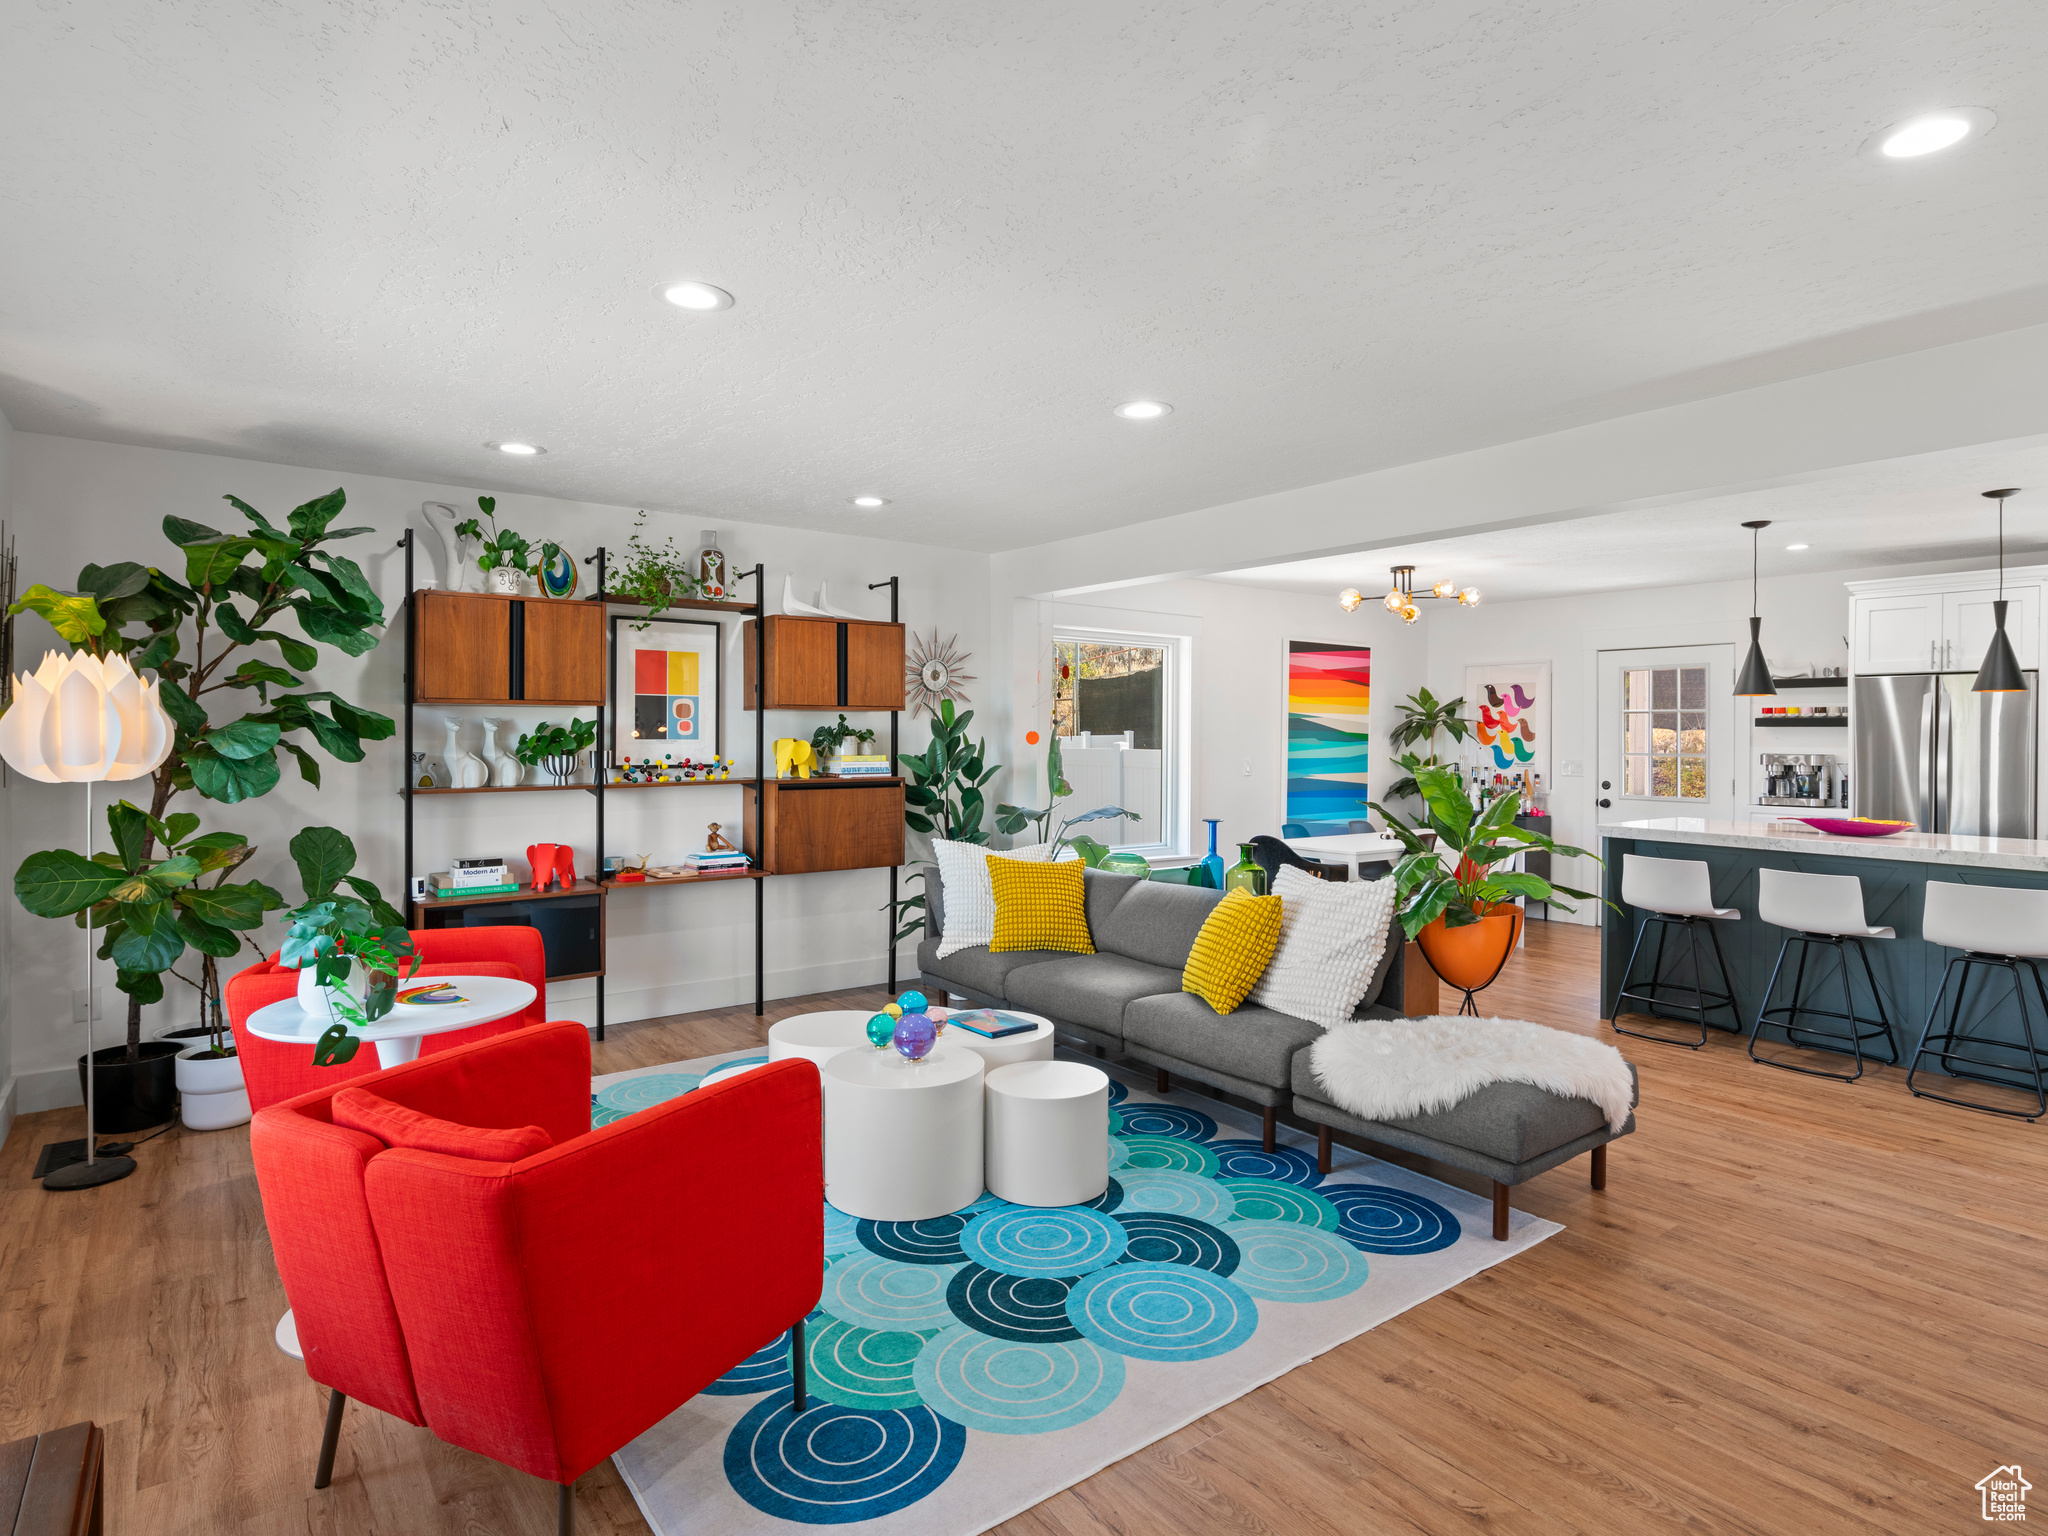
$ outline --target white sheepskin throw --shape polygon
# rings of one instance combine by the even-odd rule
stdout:
[[[1615,1047],[1582,1035],[1513,1019],[1435,1016],[1418,1018],[1349,1021],[1327,1031],[1311,1047],[1312,1073],[1336,1105],[1365,1120],[1392,1120],[1447,1110],[1493,1082],[1524,1083],[1562,1096],[1586,1099],[1602,1109],[1614,1133],[1620,1134],[1631,1113],[1632,1082],[1626,1062]]]

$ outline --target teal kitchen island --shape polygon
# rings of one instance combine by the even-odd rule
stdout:
[[[1603,894],[1612,905],[1602,909],[1601,983],[1602,1017],[1612,1019],[1625,965],[1644,917],[1622,903],[1623,859],[1628,854],[1705,862],[1715,905],[1741,911],[1740,920],[1714,922],[1745,1035],[1754,1023],[1786,930],[1765,923],[1758,917],[1758,872],[1765,868],[1859,877],[1869,923],[1896,929],[1896,939],[1865,942],[1903,1066],[1909,1064],[1950,962],[1962,952],[1925,941],[1921,923],[1928,881],[2048,891],[2048,841],[1908,832],[1878,838],[1786,831],[1767,824],[1670,817],[1606,825],[1602,830]],[[1962,1011],[1974,1037],[2017,1045],[2025,1041],[2020,1011],[2009,975],[1974,969]],[[2026,1001],[2035,1040],[2048,1048],[2048,1013],[2028,976]],[[1992,1069],[1985,1077],[2033,1092],[2032,1078],[2021,1071]],[[1840,983],[1825,976],[1823,1007],[1840,1008]],[[1789,966],[1771,1000],[1780,1006],[1790,998]],[[1856,977],[1857,1012],[1870,1009],[1861,974]],[[1645,943],[1634,980],[1642,980],[1653,945]],[[1766,1038],[1783,1043],[1783,1029],[1766,1025]],[[2018,1066],[2023,1058],[2003,1050],[1993,1054]],[[1716,1025],[1733,1023],[1724,1010],[1709,1016]],[[1667,961],[1665,975],[1690,974]]]

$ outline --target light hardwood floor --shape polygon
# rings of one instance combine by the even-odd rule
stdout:
[[[1002,1526],[1005,1536],[1423,1531],[1921,1533],[1982,1529],[1974,1482],[2016,1460],[2048,1494],[2048,1130],[1911,1099],[1894,1069],[1845,1087],[1751,1065],[1736,1038],[1718,1033],[1700,1053],[1618,1039],[1642,1073],[1641,1130],[1612,1149],[1608,1191],[1591,1193],[1584,1159],[1522,1186],[1516,1204],[1567,1227],[1551,1240],[1354,1340]],[[138,1175],[93,1194],[45,1194],[28,1176],[39,1143],[80,1133],[77,1110],[18,1120],[0,1159],[0,1439],[92,1417],[106,1427],[110,1533],[448,1533],[551,1533],[553,1490],[375,1412],[351,1406],[330,1491],[310,1489],[324,1396],[270,1342],[284,1299],[270,1259],[244,1131],[169,1134],[140,1149]],[[1590,929],[1538,924],[1489,997],[1490,1010],[1613,1037],[1596,1018],[1597,953]],[[758,1044],[765,1022],[732,1009],[615,1028],[596,1056],[603,1072]],[[608,1462],[578,1485],[580,1532],[647,1530]],[[874,1004],[874,990],[777,1003],[770,1018],[821,1006]],[[593,1274],[592,1304],[653,1308],[665,1298],[611,1295]]]

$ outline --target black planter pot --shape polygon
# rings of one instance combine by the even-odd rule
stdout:
[[[186,1043],[175,1039],[142,1042],[137,1060],[129,1062],[125,1045],[111,1047],[94,1052],[94,1128],[98,1135],[146,1130],[171,1120],[178,1110],[174,1062]],[[82,1096],[85,1091],[85,1057],[77,1059]]]

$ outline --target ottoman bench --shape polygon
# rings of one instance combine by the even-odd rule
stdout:
[[[1385,1120],[1365,1120],[1334,1104],[1312,1071],[1310,1050],[1301,1050],[1293,1062],[1293,1110],[1298,1117],[1318,1126],[1319,1170],[1330,1172],[1332,1130],[1344,1131],[1387,1146],[1418,1154],[1492,1180],[1494,1238],[1507,1240],[1510,1188],[1590,1150],[1592,1188],[1605,1189],[1607,1143],[1636,1129],[1633,1112],[1619,1133],[1612,1130],[1606,1115],[1590,1100],[1567,1097],[1520,1082],[1492,1082],[1445,1110]],[[1639,1103],[1639,1083],[1631,1063],[1632,1103]]]

